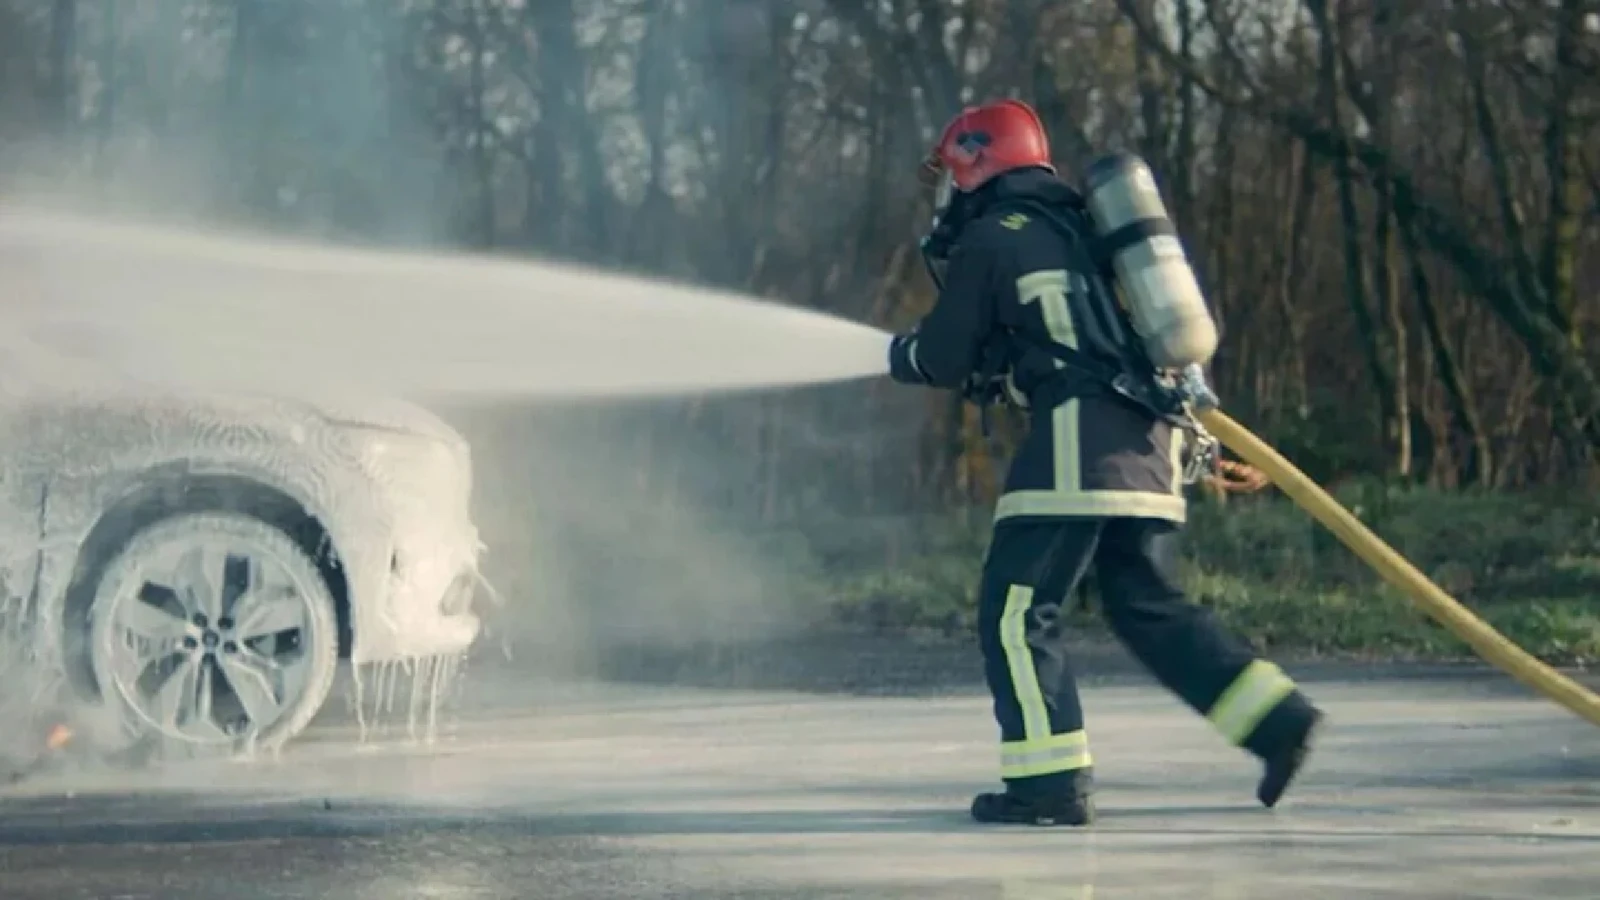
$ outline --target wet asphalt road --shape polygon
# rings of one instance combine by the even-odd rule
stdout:
[[[802,692],[764,666],[757,677],[736,662],[675,670],[674,686],[560,680],[485,668],[469,674],[456,710],[432,745],[413,742],[400,730],[363,741],[336,709],[279,760],[201,765],[156,774],[79,773],[31,782],[0,794],[0,899],[187,900],[589,898],[1076,898],[1593,897],[1600,893],[1600,732],[1502,679],[1450,673],[1315,666],[1297,669],[1332,716],[1327,737],[1297,793],[1276,813],[1258,809],[1250,796],[1257,770],[1173,700],[1108,659],[1096,662],[1084,696],[1099,773],[1102,822],[1090,831],[978,828],[964,818],[969,795],[992,777],[994,749],[986,704],[956,654],[858,651]]]

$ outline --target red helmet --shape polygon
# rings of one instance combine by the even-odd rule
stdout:
[[[963,192],[971,192],[1000,174],[1017,169],[1037,167],[1053,172],[1048,139],[1039,116],[1030,106],[1018,100],[1005,99],[964,109],[947,124],[938,142],[924,161],[924,177],[933,182],[941,182]]]

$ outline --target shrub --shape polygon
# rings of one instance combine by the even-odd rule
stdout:
[[[1600,502],[1586,496],[1438,491],[1353,482],[1334,493],[1364,523],[1452,595],[1534,654],[1559,663],[1600,659]],[[1468,649],[1377,576],[1321,526],[1280,495],[1234,498],[1225,505],[1195,501],[1185,536],[1184,578],[1194,598],[1264,649],[1302,652],[1438,658],[1468,656]],[[884,520],[850,536],[851,564],[826,566],[834,620],[875,629],[969,631],[989,518],[966,511],[932,523]],[[1098,623],[1075,606],[1074,620],[1084,628]],[[893,542],[897,553],[873,552]],[[904,528],[920,539],[885,531]]]

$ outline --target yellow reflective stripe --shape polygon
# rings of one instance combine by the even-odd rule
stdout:
[[[1085,732],[1080,730],[1042,738],[1003,743],[1001,747],[1001,762],[1002,778],[1022,778],[1078,770],[1090,766],[1092,762]]]
[[[1081,493],[1082,469],[1079,448],[1080,399],[1072,398],[1054,409],[1052,413],[1052,431],[1054,471],[1052,484],[1056,492]]]
[[[1075,291],[1087,292],[1087,284],[1081,275],[1063,270],[1046,270],[1029,273],[1016,280],[1018,301],[1024,306],[1037,303],[1047,332],[1053,342],[1075,351],[1079,345],[1070,305],[1070,295]],[[1079,401],[1075,398],[1052,410],[1053,470],[1052,486],[1055,490],[1076,491],[1081,485],[1081,466],[1079,462],[1078,417]],[[1062,360],[1052,358],[1053,366],[1058,369],[1066,366]]]
[[[1019,706],[1023,721],[1025,739],[1030,740],[1047,737],[1050,732],[1048,712],[1026,636],[1026,615],[1031,607],[1034,595],[1034,588],[1022,585],[1011,585],[999,626],[1000,639],[1007,663],[1014,694]]]
[[[1013,690],[1022,718],[1024,735],[1021,741],[1003,742],[1001,746],[1001,778],[1023,778],[1081,769],[1091,765],[1086,736],[1081,730],[1058,735],[1051,735],[1049,714],[1026,635],[1026,617],[1034,599],[1034,588],[1022,585],[1011,585],[999,625],[999,634]]]
[[[1044,325],[1052,341],[1071,349],[1078,349],[1078,340],[1069,302],[1069,295],[1074,290],[1086,290],[1087,282],[1080,274],[1059,270],[1044,270],[1030,273],[1017,279],[1015,284],[1019,303],[1024,306],[1034,303],[1039,304]],[[1056,369],[1066,365],[1060,360],[1054,360]]]
[[[1018,516],[1082,516],[1155,518],[1182,524],[1186,518],[1186,499],[1180,494],[1173,494],[1137,491],[1092,490],[1078,491],[1039,490],[1017,490],[1004,495],[997,501],[994,517],[995,521]]]
[[[1182,428],[1173,428],[1170,441],[1171,487],[1171,492],[1180,498],[1184,496],[1183,472],[1184,473],[1183,455],[1188,435]]]
[[[1275,664],[1257,659],[1250,663],[1211,707],[1206,716],[1226,739],[1236,745],[1242,744],[1251,734],[1265,716],[1296,688],[1294,682]]]

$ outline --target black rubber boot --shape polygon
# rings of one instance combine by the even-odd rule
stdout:
[[[1065,794],[1022,794],[1008,791],[981,793],[974,798],[971,808],[972,819],[985,824],[1011,824],[1041,826],[1084,826],[1092,823],[1095,816],[1093,798],[1087,795]]]
[[[1263,758],[1264,773],[1257,789],[1258,800],[1267,808],[1273,808],[1280,800],[1293,780],[1303,767],[1311,751],[1314,740],[1323,719],[1323,713],[1313,709],[1300,728],[1294,739],[1284,744],[1283,749]]]

